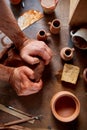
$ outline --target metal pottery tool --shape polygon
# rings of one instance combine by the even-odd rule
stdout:
[[[22,114],[27,116],[32,117],[33,115],[27,113],[15,108],[11,106],[5,106],[8,108],[12,110]]]
[[[15,108],[11,106],[7,106],[8,108],[15,111],[19,113],[27,116],[35,119],[36,120],[42,120],[40,119],[44,116],[40,115],[34,116],[35,115],[29,114],[27,113]]]
[[[11,106],[7,108],[5,105],[0,104],[0,110],[1,110],[10,114],[19,118],[24,119],[30,119],[28,122],[33,124],[36,118],[36,120],[39,120],[41,116],[42,115],[36,116],[29,115],[29,114],[19,110],[12,107]]]

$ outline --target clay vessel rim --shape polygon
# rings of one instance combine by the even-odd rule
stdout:
[[[41,30],[36,34],[39,35],[42,37],[46,35],[47,34],[45,30]],[[41,33],[42,32],[45,34],[41,35]]]
[[[68,122],[72,121],[76,119],[80,112],[80,103],[76,96],[73,94],[69,92],[65,91],[61,92],[59,92],[54,95],[51,101],[51,109],[53,114],[56,118],[57,119],[63,122]],[[75,103],[76,108],[74,112],[71,116],[65,117],[59,115],[55,110],[55,105],[56,101],[62,97],[64,96],[71,97],[71,98]]]
[[[50,9],[56,7],[56,5],[55,0],[54,1],[54,3],[49,6],[50,5],[45,5],[48,3],[44,4],[43,2],[41,2],[41,6],[44,8]]]
[[[73,52],[72,51],[70,48],[68,48],[65,50],[65,54],[64,52],[65,56],[70,57],[71,57]],[[66,54],[66,51],[70,51],[70,54],[68,54],[70,55]]]
[[[71,60],[73,57],[74,48],[66,47],[65,47],[61,49],[60,54],[60,55],[62,59],[68,61],[66,60]],[[66,54],[67,51],[70,51],[70,54]]]
[[[54,28],[59,28],[60,26],[60,20],[58,19],[54,19],[51,23]],[[58,22],[59,25],[57,26],[54,25],[54,22]]]

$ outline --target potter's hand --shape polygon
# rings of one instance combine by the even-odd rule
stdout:
[[[38,56],[42,58],[45,62],[46,66],[51,60],[52,56],[52,52],[50,48],[42,41],[34,40],[26,40],[23,45],[24,45],[20,51],[20,55],[22,59],[26,61],[28,63],[33,65],[34,64],[38,63],[39,61],[38,57],[37,59]]]
[[[12,85],[14,89],[17,93],[19,96],[23,96],[33,94],[38,92],[42,87],[42,80],[41,80],[38,82],[32,82],[32,81],[34,78],[34,74],[33,70],[32,70],[29,68],[25,66],[20,66],[22,67],[15,68],[11,74],[10,77],[9,81],[11,85]]]

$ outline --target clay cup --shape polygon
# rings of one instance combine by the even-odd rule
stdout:
[[[37,34],[37,40],[43,41],[47,41],[48,36],[52,35],[50,33],[46,33],[46,31],[44,30],[40,30]]]
[[[60,54],[60,55],[63,60],[68,61],[72,59],[74,54],[75,53],[73,53],[75,49],[73,49],[75,48],[65,47],[61,49]]]
[[[48,23],[50,26],[50,32],[53,34],[59,34],[60,30],[60,21],[58,19],[54,19],[52,22],[48,22]]]

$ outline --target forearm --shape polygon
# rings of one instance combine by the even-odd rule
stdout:
[[[24,33],[23,33],[18,25],[16,20],[10,8],[6,5],[5,0],[1,0],[0,3],[0,30],[1,30],[12,40],[15,45],[17,49],[20,49],[24,42],[24,40],[25,42],[27,38]]]
[[[9,82],[9,78],[10,78],[12,71],[13,73],[14,68],[5,66],[1,64],[0,65],[0,80]]]

